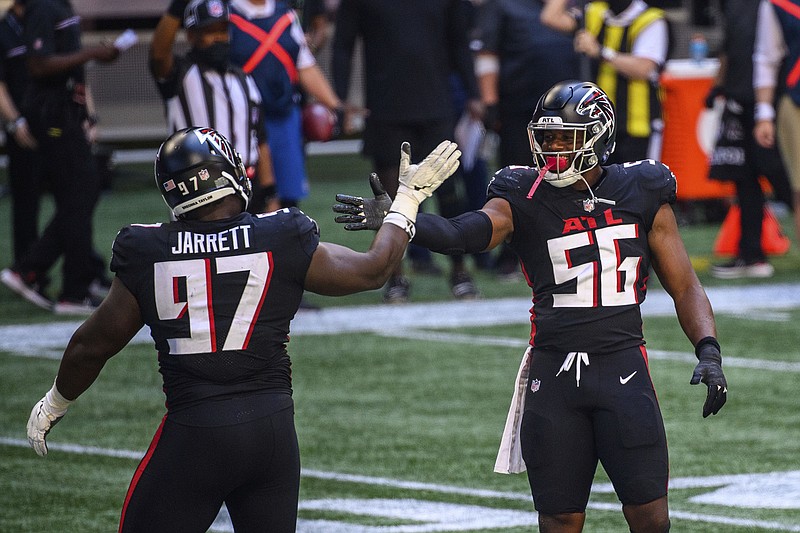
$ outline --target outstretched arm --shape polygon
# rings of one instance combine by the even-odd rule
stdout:
[[[449,219],[429,213],[421,213],[417,215],[414,243],[439,253],[453,255],[468,253],[476,253],[492,249],[511,236],[513,232],[513,216],[508,202],[498,198],[493,198],[487,202],[481,210],[471,211]],[[384,218],[388,213],[391,202],[376,174],[372,174],[369,181],[375,198],[370,198],[341,194],[336,195],[338,203],[333,206],[333,211],[341,214],[335,218],[336,222],[345,224],[345,229],[351,231],[380,228]]]
[[[391,224],[386,224],[381,227],[367,252],[361,253],[341,245],[325,242],[321,242],[315,251],[305,279],[305,289],[318,294],[333,296],[339,296],[379,288],[386,282],[401,260],[409,241],[408,234],[402,229]]]

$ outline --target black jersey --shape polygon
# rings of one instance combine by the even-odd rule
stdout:
[[[519,256],[526,279],[533,292],[531,344],[537,347],[565,351],[582,351],[590,353],[607,353],[643,344],[640,304],[644,301],[650,266],[650,253],[647,238],[656,214],[662,204],[675,202],[677,182],[670,170],[660,162],[646,160],[605,167],[594,192],[599,201],[592,203],[589,191],[579,191],[571,187],[558,188],[543,181],[531,198],[527,197],[538,171],[528,167],[507,167],[497,172],[489,186],[488,198],[498,197],[507,200],[512,207],[514,230],[510,245]]]
[[[12,100],[18,109],[22,109],[22,104],[28,82],[28,76],[26,62],[27,49],[23,37],[23,27],[22,22],[10,9],[0,22],[0,52],[3,56],[0,60],[0,80],[6,83]]]
[[[286,349],[290,323],[300,304],[306,272],[319,241],[317,224],[296,207],[258,215],[243,213],[228,219],[213,221],[179,221],[166,224],[130,225],[121,230],[114,242],[111,268],[135,297],[140,307],[143,322],[149,326],[159,355],[159,364],[170,414],[209,402],[264,392],[291,394],[290,362]]]
[[[47,57],[55,55],[64,55],[76,52],[81,49],[81,40],[80,17],[75,14],[69,0],[32,0],[26,4],[26,11],[24,35],[28,53],[39,56]],[[50,76],[34,79],[34,86],[40,89],[72,89],[75,83],[84,83],[84,67],[80,65],[73,68],[68,71]]]

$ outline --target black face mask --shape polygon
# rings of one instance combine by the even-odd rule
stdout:
[[[230,42],[215,42],[207,47],[202,49],[198,48],[193,49],[192,55],[197,62],[208,66],[220,71],[224,71],[228,68],[230,61]]]

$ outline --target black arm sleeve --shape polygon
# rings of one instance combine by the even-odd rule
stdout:
[[[418,213],[416,221],[416,232],[413,242],[432,251],[448,255],[458,255],[466,253],[476,253],[484,251],[490,243],[493,231],[492,223],[488,215],[481,211],[471,211],[452,218],[444,218],[440,216],[427,213]]]

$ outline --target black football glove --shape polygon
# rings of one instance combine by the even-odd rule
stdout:
[[[713,108],[716,98],[725,96],[725,92],[723,87],[719,85],[714,85],[709,91],[706,96],[705,101],[705,107],[709,109]]]
[[[694,370],[690,384],[695,385],[701,382],[707,385],[708,389],[707,397],[703,407],[703,418],[707,417],[711,414],[717,414],[727,401],[727,382],[721,367],[722,361],[720,347],[716,339],[712,337],[707,337],[699,341],[695,350],[699,361]]]
[[[342,194],[337,194],[336,199],[339,203],[332,206],[334,212],[342,214],[334,218],[336,223],[345,223],[344,229],[349,231],[366,230],[378,230],[381,226],[392,204],[392,200],[384,189],[377,175],[373,172],[368,179],[375,198],[366,198]]]

